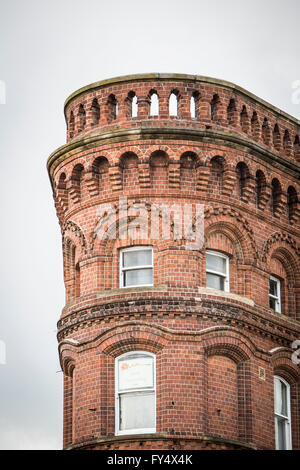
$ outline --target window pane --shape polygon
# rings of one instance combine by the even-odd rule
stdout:
[[[287,402],[287,387],[280,379],[276,378],[275,377],[274,383],[275,405],[275,413],[280,414],[286,416],[288,416]]]
[[[139,392],[137,393],[129,393],[120,395],[120,430],[140,429],[149,428],[155,428],[155,397],[154,392]]]
[[[271,279],[269,281],[269,292],[272,296],[273,295],[277,297],[278,296],[277,287],[277,282],[275,280]]]
[[[284,419],[276,418],[277,433],[278,439],[278,450],[285,450],[286,448],[286,428],[285,421]]]
[[[287,389],[286,385],[282,382],[280,382],[281,386],[281,409],[280,414],[287,416]]]
[[[226,272],[226,259],[222,257],[210,254],[207,254],[206,257],[206,268],[207,270],[211,270],[223,273],[225,276]]]
[[[212,288],[219,290],[223,290],[224,292],[224,278],[220,276],[208,273],[207,272],[206,279],[206,283],[207,287]]]
[[[147,250],[127,251],[123,252],[123,267],[141,266],[144,265],[152,265],[152,250]]]
[[[154,387],[154,375],[153,364],[154,362],[153,357],[143,354],[134,354],[119,360],[118,364],[119,390],[125,390],[139,388],[150,387]]]
[[[269,304],[270,308],[273,308],[271,309],[276,310],[276,302],[274,298],[269,297]]]
[[[133,286],[146,285],[153,284],[153,272],[152,268],[148,268],[144,269],[140,269],[127,271],[124,271],[124,286]]]

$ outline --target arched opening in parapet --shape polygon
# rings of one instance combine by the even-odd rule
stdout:
[[[173,90],[170,95],[169,100],[169,116],[172,116],[177,117],[178,115],[178,110],[179,94],[177,90]]]
[[[79,127],[78,132],[84,130],[86,123],[86,114],[84,106],[81,104],[80,104],[78,113],[79,119]]]
[[[149,94],[150,100],[150,113],[149,111],[150,116],[158,116],[159,114],[159,100],[157,92],[155,90],[151,90]]]
[[[281,137],[279,128],[277,122],[274,127],[273,134],[273,142],[274,148],[278,151],[282,150],[281,149]]]
[[[91,109],[91,124],[94,126],[99,124],[100,116],[100,107],[97,98],[94,98],[92,102]]]

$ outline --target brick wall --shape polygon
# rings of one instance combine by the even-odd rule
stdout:
[[[123,78],[94,84],[72,95],[66,102],[65,113],[68,126],[67,144],[50,155],[48,166],[60,226],[62,231],[66,301],[58,326],[58,338],[61,363],[65,378],[64,447],[104,449],[163,448],[275,448],[273,374],[281,375],[291,386],[293,448],[300,448],[299,415],[299,367],[291,361],[292,341],[300,339],[299,178],[299,122],[247,92],[229,83],[202,77],[149,75]],[[135,350],[149,351],[156,355],[156,432],[153,436],[115,436],[115,410],[114,361],[120,354]],[[199,249],[187,250],[182,240],[176,237],[174,219],[168,239],[162,237],[161,218],[155,221],[159,235],[156,239],[150,230],[143,231],[141,225],[136,239],[124,228],[139,215],[142,222],[150,219],[152,204],[178,205],[184,214],[185,207],[202,203],[204,207],[204,244]],[[134,245],[153,245],[154,267],[154,287],[119,289],[119,249]],[[230,261],[230,293],[206,289],[206,253],[208,249],[226,254]],[[282,310],[279,314],[269,308],[269,275],[280,278],[282,289]],[[169,116],[169,96],[175,89],[178,99],[178,116]],[[159,100],[159,116],[149,115],[152,91],[157,93]],[[138,104],[138,117],[131,117],[131,102],[136,95]],[[196,117],[191,117],[190,100],[194,95],[196,104]],[[119,201],[125,196],[129,207],[127,217]],[[111,234],[115,231],[116,237],[103,239],[98,234]]]

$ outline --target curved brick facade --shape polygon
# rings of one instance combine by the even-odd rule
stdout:
[[[117,78],[93,84],[76,92],[66,101],[67,143],[49,157],[48,166],[63,242],[66,303],[58,324],[59,353],[64,376],[64,447],[94,449],[231,449],[250,448],[273,449],[275,445],[273,379],[274,373],[284,378],[291,387],[292,442],[294,450],[300,447],[300,366],[291,361],[293,340],[300,339],[300,289],[299,196],[300,126],[299,121],[231,83],[199,76],[150,74]],[[126,352],[139,350],[153,352],[156,357],[156,434],[115,436],[115,358]],[[118,200],[127,197],[129,207],[127,222],[134,220],[138,204],[147,209],[139,215],[146,218],[152,204],[204,205],[204,245],[199,249],[187,249],[183,240],[175,236],[173,220],[169,239],[154,238],[151,232],[141,233],[135,241],[124,230],[126,222]],[[121,289],[119,283],[119,249],[135,245],[153,245],[154,286]],[[230,293],[206,288],[206,250],[214,250],[227,255],[230,261]],[[275,276],[281,280],[281,314],[269,308],[269,276]],[[178,98],[178,116],[169,116],[169,98],[173,91]],[[150,116],[150,101],[153,94],[158,95],[159,115]],[[99,205],[107,203],[115,209],[115,219],[109,211],[99,212]],[[137,98],[137,117],[132,117],[132,102]],[[116,237],[99,237],[99,233],[112,234],[116,227]],[[191,116],[191,96],[194,101],[194,110]]]

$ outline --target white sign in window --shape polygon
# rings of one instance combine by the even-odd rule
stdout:
[[[115,380],[116,386],[116,434],[151,433],[156,432],[156,407],[155,384],[155,357],[152,353],[142,352],[136,352],[128,353],[116,359],[116,376]]]
[[[153,378],[153,358],[150,356],[145,356],[138,355],[134,356],[130,356],[119,361],[119,390],[125,390],[141,388],[150,387],[154,387]]]

